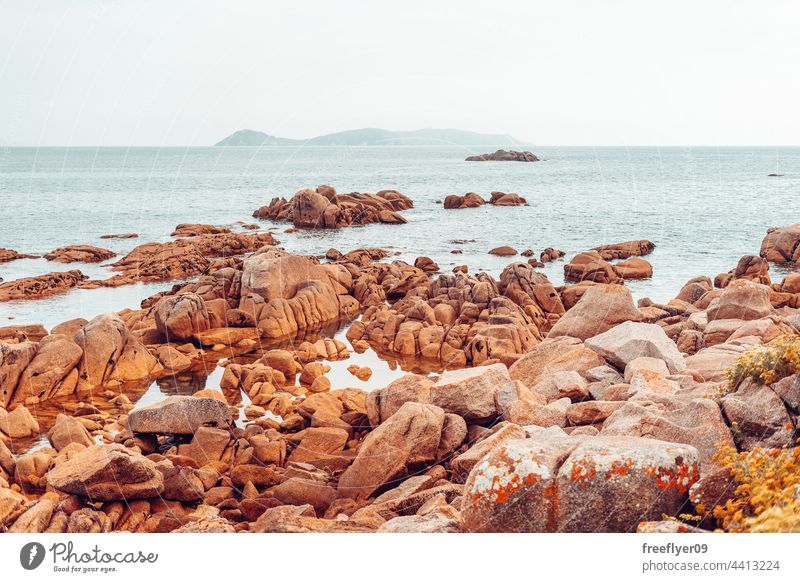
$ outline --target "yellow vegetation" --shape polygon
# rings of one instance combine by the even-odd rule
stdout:
[[[738,357],[733,367],[728,370],[728,390],[735,390],[744,379],[750,378],[762,384],[770,384],[800,371],[800,336],[783,336],[774,340],[762,348],[750,350]]]
[[[761,533],[774,532],[800,532],[800,448],[782,449],[758,449],[740,453],[730,446],[721,448],[717,455],[717,460],[730,471],[737,484],[734,498],[715,508],[713,514],[724,531]]]

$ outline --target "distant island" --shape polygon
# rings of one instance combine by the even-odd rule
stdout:
[[[468,146],[505,145],[520,146],[524,143],[508,135],[486,134],[454,129],[434,129],[430,128],[411,131],[394,131],[376,128],[364,128],[333,133],[302,140],[278,137],[259,131],[247,129],[237,131],[216,143],[215,146],[291,146],[310,145],[333,146],[385,146],[408,145],[447,145]]]
[[[540,161],[540,159],[530,151],[520,151],[500,149],[493,153],[488,153],[466,157],[465,161],[509,161],[532,162]]]

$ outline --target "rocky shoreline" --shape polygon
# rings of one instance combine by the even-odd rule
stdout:
[[[33,298],[78,287],[175,280],[173,288],[144,300],[139,308],[64,322],[49,331],[35,325],[0,327],[0,532],[483,532],[780,531],[797,528],[790,518],[800,507],[783,493],[793,486],[800,393],[800,274],[792,271],[780,283],[769,280],[769,261],[792,267],[800,260],[800,224],[768,231],[758,256],[746,256],[728,273],[690,278],[671,302],[634,301],[624,281],[654,275],[645,257],[656,247],[651,241],[627,241],[589,249],[564,263],[566,286],[555,286],[530,262],[511,262],[497,278],[461,266],[446,274],[425,256],[408,265],[379,249],[329,250],[324,258],[287,253],[269,233],[235,233],[223,226],[182,224],[167,243],[144,243],[113,264],[111,278],[93,282],[77,270],[64,285],[21,280],[0,284],[0,296]],[[341,196],[327,185],[260,208],[255,215],[305,228],[336,228],[376,222],[393,223],[414,203],[397,191]],[[418,370],[367,390],[331,383],[330,365],[369,350]],[[153,382],[175,381],[222,366],[221,380],[148,404],[137,404]],[[95,247],[78,246],[54,250],[52,261],[84,262],[111,258]],[[768,482],[753,483],[749,466],[776,468]],[[373,371],[354,362],[347,370],[367,383]],[[346,323],[348,345],[325,330]],[[553,248],[541,252],[541,262],[557,260],[564,254]]]

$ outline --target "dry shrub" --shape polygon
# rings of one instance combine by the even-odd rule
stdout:
[[[728,379],[728,390],[734,390],[746,379],[750,378],[761,384],[770,384],[800,371],[800,336],[783,336],[774,340],[763,347],[747,351],[738,357],[734,365],[727,371]]]
[[[737,484],[734,498],[715,508],[713,514],[724,531],[760,533],[775,532],[800,532],[800,448],[780,449],[757,449],[747,452],[738,453],[734,447],[721,448],[716,457],[731,473]]]

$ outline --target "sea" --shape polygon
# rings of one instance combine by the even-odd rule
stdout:
[[[670,300],[688,279],[701,275],[713,276],[733,268],[743,254],[757,254],[767,228],[800,222],[800,147],[533,147],[541,162],[465,162],[465,156],[482,152],[457,146],[391,146],[351,147],[317,146],[313,147],[7,148],[0,150],[0,246],[37,255],[67,244],[91,244],[124,254],[145,241],[167,241],[176,224],[192,222],[234,226],[257,222],[291,252],[320,255],[332,247],[344,252],[363,247],[380,247],[391,252],[390,260],[412,261],[422,255],[433,258],[445,273],[457,265],[468,265],[470,272],[487,271],[496,276],[514,259],[487,254],[494,246],[509,245],[520,251],[557,247],[570,256],[602,244],[649,238],[657,247],[647,258],[655,268],[652,279],[626,283],[636,298],[649,297],[658,303]],[[252,219],[252,212],[275,197],[291,197],[297,190],[327,183],[343,193],[396,189],[414,199],[414,208],[404,212],[407,225],[380,224],[334,230],[284,232],[291,224]],[[171,287],[174,283],[140,284],[110,289],[76,290],[43,300],[0,303],[0,325],[41,323],[48,327],[69,319],[139,306],[143,298]],[[41,258],[0,263],[0,276],[6,281],[58,270],[79,269],[94,279],[109,277],[111,261],[97,265],[51,263]],[[447,194],[476,192],[488,199],[492,191],[515,192],[527,199],[526,206],[445,210],[441,203]],[[358,361],[381,369],[384,382],[401,371],[369,354]],[[333,370],[332,382],[374,386],[375,379],[361,384],[340,365]],[[563,260],[541,269],[555,285],[563,284]],[[102,240],[100,235],[133,232],[140,238]],[[779,281],[786,271],[773,266],[772,278]]]

